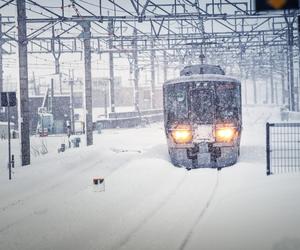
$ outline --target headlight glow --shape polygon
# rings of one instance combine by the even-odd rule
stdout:
[[[220,128],[216,128],[215,135],[217,143],[218,142],[230,142],[235,138],[236,134],[237,133],[236,128],[232,127],[222,127]]]
[[[191,126],[187,125],[177,125],[173,130],[172,128],[171,135],[172,137],[175,142],[175,143],[180,144],[185,144],[191,142],[193,138],[193,134],[192,131]]]

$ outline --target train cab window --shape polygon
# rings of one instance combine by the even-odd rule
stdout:
[[[167,113],[168,121],[171,122],[183,120],[186,120],[188,117],[188,102],[187,93],[188,85],[184,84],[174,84],[176,85],[171,85],[167,86],[166,90],[167,92],[166,98],[167,108]]]
[[[197,123],[202,124],[212,124],[214,120],[214,115],[215,111],[214,104],[214,99],[213,90],[207,88],[199,89],[196,88],[191,91],[191,102],[192,120]]]
[[[218,83],[216,87],[216,119],[218,120],[225,121],[234,119],[238,119],[239,113],[240,101],[240,88],[238,85],[231,83]]]

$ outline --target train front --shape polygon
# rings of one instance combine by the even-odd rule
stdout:
[[[197,65],[193,66],[189,66],[183,69],[179,78],[168,81],[164,84],[164,112],[165,130],[167,138],[170,159],[175,166],[190,168],[208,167],[213,168],[221,168],[235,164],[237,162],[240,150],[240,143],[242,127],[241,96],[241,83],[236,79],[231,77],[225,76],[224,72],[219,66],[205,65]]]

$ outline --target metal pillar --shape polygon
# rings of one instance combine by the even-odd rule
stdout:
[[[62,87],[62,74],[63,73],[59,72],[59,80],[60,90],[60,94],[64,93],[63,92]]]
[[[281,72],[281,80],[282,88],[281,86],[282,90],[282,104],[285,104],[286,102],[286,97],[285,99],[286,94],[285,89],[285,77],[284,72]]]
[[[60,61],[61,51],[61,47],[60,40],[56,38],[55,37],[55,30],[53,25],[52,30],[51,48],[52,54],[55,60],[55,74],[59,75],[59,84],[60,94],[62,94],[62,76],[60,70]],[[55,44],[56,40],[58,44],[58,49],[55,48]]]
[[[112,113],[115,112],[115,91],[114,72],[114,56],[112,51],[113,47],[113,43],[114,25],[113,20],[112,20],[108,22],[109,41],[109,64],[110,82],[110,99],[111,111]]]
[[[265,83],[265,95],[266,99],[265,100],[265,104],[269,104],[269,90],[270,92],[269,85],[270,85],[267,77],[264,78],[266,78]],[[266,70],[267,72],[267,69]]]
[[[290,63],[289,56],[289,50],[287,47],[286,63],[287,65],[286,70],[288,70],[284,73],[286,73],[286,79],[287,83],[286,90],[286,98],[287,108],[290,109],[290,81],[291,83],[290,78],[290,66],[289,61]]]
[[[287,43],[288,53],[288,80],[289,100],[289,110],[294,111],[295,111],[295,102],[294,83],[294,70],[293,51],[293,22],[289,22],[288,19],[286,19],[288,28],[287,38],[288,44]]]
[[[3,90],[3,59],[2,44],[2,17],[0,13],[0,92],[4,91]]]
[[[299,111],[300,107],[299,108],[300,98],[300,92],[299,94],[300,88],[299,84],[300,80],[300,16],[297,17],[298,23],[298,64],[299,62],[298,69],[298,77],[299,81],[298,79],[297,92],[297,103],[296,110]]]
[[[59,91],[61,95],[62,93],[62,75],[60,71],[60,65],[59,58],[55,58],[55,75],[56,73],[59,77]]]
[[[247,77],[246,76],[244,81],[243,78],[243,73],[242,62],[242,58],[241,56],[241,61],[239,65],[240,79],[240,80],[242,84],[242,88],[244,91],[244,97],[243,99],[245,104],[247,105],[248,100],[247,99],[247,88],[246,81]]]
[[[247,76],[244,81],[244,102],[246,106],[248,103],[248,93],[247,80]]]
[[[105,118],[109,117],[108,116],[108,95],[107,91],[108,92],[107,88],[107,84],[105,81],[104,84],[105,84],[103,89],[104,91],[104,108]]]
[[[137,30],[138,29],[134,28],[133,35],[134,36],[132,44],[133,44],[133,52],[134,70],[134,102],[135,110],[138,111],[139,111],[139,75],[138,60],[138,56],[137,39]]]
[[[26,2],[23,0],[17,0],[17,6],[18,40],[18,45],[19,67],[19,91],[20,95],[19,100],[20,114],[21,120],[20,118],[21,127],[20,125],[21,137],[21,162],[22,166],[29,165],[30,163],[30,124],[29,107],[28,84],[28,69],[27,46],[26,18]]]
[[[266,91],[265,95],[266,99],[265,100],[265,104],[268,104],[269,102],[269,84],[267,79],[266,78],[265,87],[265,93]]]
[[[37,88],[35,74],[36,73],[32,72],[32,81],[33,85],[34,93],[35,96],[39,95]]]
[[[257,90],[256,79],[255,72],[256,74],[255,69],[254,67],[252,74],[253,86],[253,87],[254,104],[257,104]]]
[[[11,121],[10,112],[10,104],[9,95],[7,94],[8,103],[7,110],[8,129],[8,160],[9,176],[9,180],[13,179],[11,177],[12,172],[11,169],[12,165],[11,158],[11,134],[10,119]]]
[[[280,68],[281,84],[281,99],[282,105],[285,105],[286,103],[286,80],[287,72],[286,67],[288,66],[286,57],[286,53],[282,53],[280,59],[281,64],[284,65]]]
[[[274,88],[275,94],[274,92],[275,96],[275,104],[278,105],[279,104],[278,97],[278,81],[275,81]]]
[[[271,164],[270,153],[270,130],[271,124],[267,123],[266,126],[266,153],[267,165],[266,163],[267,167],[267,174],[268,176],[271,175],[271,167],[269,166],[271,166],[270,162]]]
[[[163,52],[163,60],[164,64],[163,71],[164,82],[166,82],[168,78],[168,67],[167,54],[165,50]]]
[[[151,109],[154,109],[155,107],[155,60],[154,62],[155,58],[154,43],[153,39],[152,41],[151,39],[151,54],[150,58],[151,62],[151,94],[150,98],[151,104]]]
[[[275,98],[274,99],[275,94],[274,96],[275,88],[274,84],[273,71],[273,66],[272,53],[270,53],[270,79],[271,95],[271,104],[274,104],[274,100]]]
[[[70,112],[71,118],[70,116],[71,120],[71,133],[74,134],[75,132],[75,127],[74,110],[74,70],[72,70],[72,78],[69,70],[69,78],[70,92],[71,96],[70,97]]]
[[[92,86],[91,65],[91,42],[90,44],[91,35],[90,28],[91,26],[89,21],[84,21],[86,22],[81,22],[81,25],[83,29],[84,54],[85,79],[85,109],[86,117],[85,121],[86,131],[86,140],[87,146],[93,145],[93,129],[92,108]]]
[[[55,79],[51,78],[51,82],[50,93],[50,98],[48,98],[49,102],[49,109],[48,107],[49,112],[53,114],[54,102],[54,80]]]

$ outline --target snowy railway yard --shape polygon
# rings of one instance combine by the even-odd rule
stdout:
[[[17,249],[135,249],[139,250],[148,249],[158,250],[177,249],[268,249],[272,250],[287,249],[300,249],[300,173],[266,176],[265,151],[265,121],[278,119],[279,108],[252,107],[243,109],[244,123],[241,148],[241,155],[237,164],[219,171],[215,169],[195,169],[190,171],[174,167],[170,162],[167,150],[163,125],[159,123],[142,128],[103,130],[103,134],[94,134],[95,142],[93,146],[67,150],[59,155],[56,150],[63,138],[46,138],[50,153],[34,157],[32,165],[24,167],[15,166],[12,181],[8,181],[5,154],[6,142],[1,140],[0,201],[0,250]],[[95,192],[92,181],[94,177],[105,177],[105,192]],[[12,150],[17,150],[15,142]]]
[[[0,0],[0,250],[300,250],[300,1],[292,0],[92,0]]]

